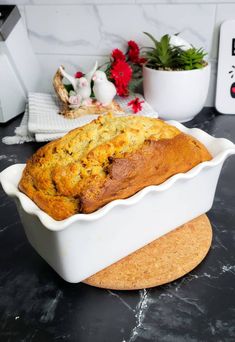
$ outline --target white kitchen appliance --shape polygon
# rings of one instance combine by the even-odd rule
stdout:
[[[40,69],[39,64],[33,51],[28,38],[26,29],[24,25],[19,11],[17,7],[13,5],[0,5],[0,122],[5,122],[16,116],[24,111],[28,92],[31,91],[39,91],[38,87],[40,79]]]
[[[220,113],[225,114],[235,114],[235,20],[229,20],[222,23],[220,30],[219,50],[218,63],[217,80],[216,99],[215,104],[216,108]]]

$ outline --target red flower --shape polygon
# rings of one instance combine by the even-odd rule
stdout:
[[[146,58],[142,57],[140,57],[138,61],[138,64],[143,64],[148,60]]]
[[[129,92],[128,91],[128,85],[131,79],[132,75],[132,70],[130,66],[124,61],[120,60],[118,60],[111,65],[110,76],[111,79],[113,79],[117,90],[117,94],[120,96],[127,96]]]
[[[140,52],[139,46],[133,41],[128,41],[129,50],[128,51],[128,55],[131,62],[139,64],[143,64],[146,60],[145,58],[140,58],[139,54]]]
[[[115,84],[117,92],[117,95],[122,96],[124,97],[129,95],[129,92],[128,87],[123,84]]]
[[[133,63],[138,63],[139,59],[139,48],[137,44],[133,41],[129,41],[128,44],[129,48],[128,55],[130,59]]]
[[[77,74],[74,75],[75,78],[80,78],[84,76],[84,73],[83,73],[79,71],[75,73]]]
[[[131,106],[134,113],[136,113],[142,110],[142,103],[144,103],[143,99],[141,102],[138,97],[132,100],[128,103],[128,106]]]
[[[117,49],[114,49],[112,52],[112,56],[114,60],[114,62],[121,60],[121,61],[125,61],[126,59],[126,57],[121,50]]]

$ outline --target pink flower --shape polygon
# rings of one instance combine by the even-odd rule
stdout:
[[[75,96],[70,96],[69,99],[69,103],[74,106],[79,107],[81,103],[81,97],[77,95]]]

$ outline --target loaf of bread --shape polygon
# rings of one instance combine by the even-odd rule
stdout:
[[[211,159],[211,155],[203,145],[194,138],[181,132],[176,128],[158,119],[136,116],[114,117],[110,114],[101,117],[84,126],[71,131],[62,138],[47,144],[38,150],[27,163],[18,188],[29,197],[43,210],[56,220],[62,220],[77,213],[91,213],[113,200],[127,198],[147,186],[160,184],[175,174],[185,172],[202,162]]]

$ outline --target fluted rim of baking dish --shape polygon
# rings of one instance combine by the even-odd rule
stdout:
[[[199,164],[187,172],[185,173],[179,173],[171,177],[160,185],[152,185],[146,187],[127,199],[118,199],[111,202],[94,212],[89,214],[76,214],[68,218],[61,221],[56,220],[43,211],[28,197],[23,193],[18,190],[17,186],[10,181],[15,177],[19,178],[19,172],[21,174],[26,164],[16,164],[7,168],[0,173],[0,181],[4,190],[9,196],[18,198],[23,209],[28,214],[37,216],[43,225],[43,226],[52,231],[60,231],[66,228],[75,222],[86,221],[94,221],[101,218],[116,207],[124,206],[127,207],[135,204],[148,194],[151,192],[161,192],[167,190],[177,182],[181,180],[188,180],[198,175],[203,169],[215,167],[221,163],[230,155],[235,154],[235,145],[227,139],[221,138],[215,138],[202,130],[197,128],[188,128],[181,124],[173,120],[167,121],[167,123],[173,125],[183,132],[192,135],[208,147],[212,155],[213,153],[208,146],[210,146],[212,150],[215,145],[220,147],[220,151],[212,160],[203,162]],[[9,176],[9,171],[11,170],[13,178]]]

